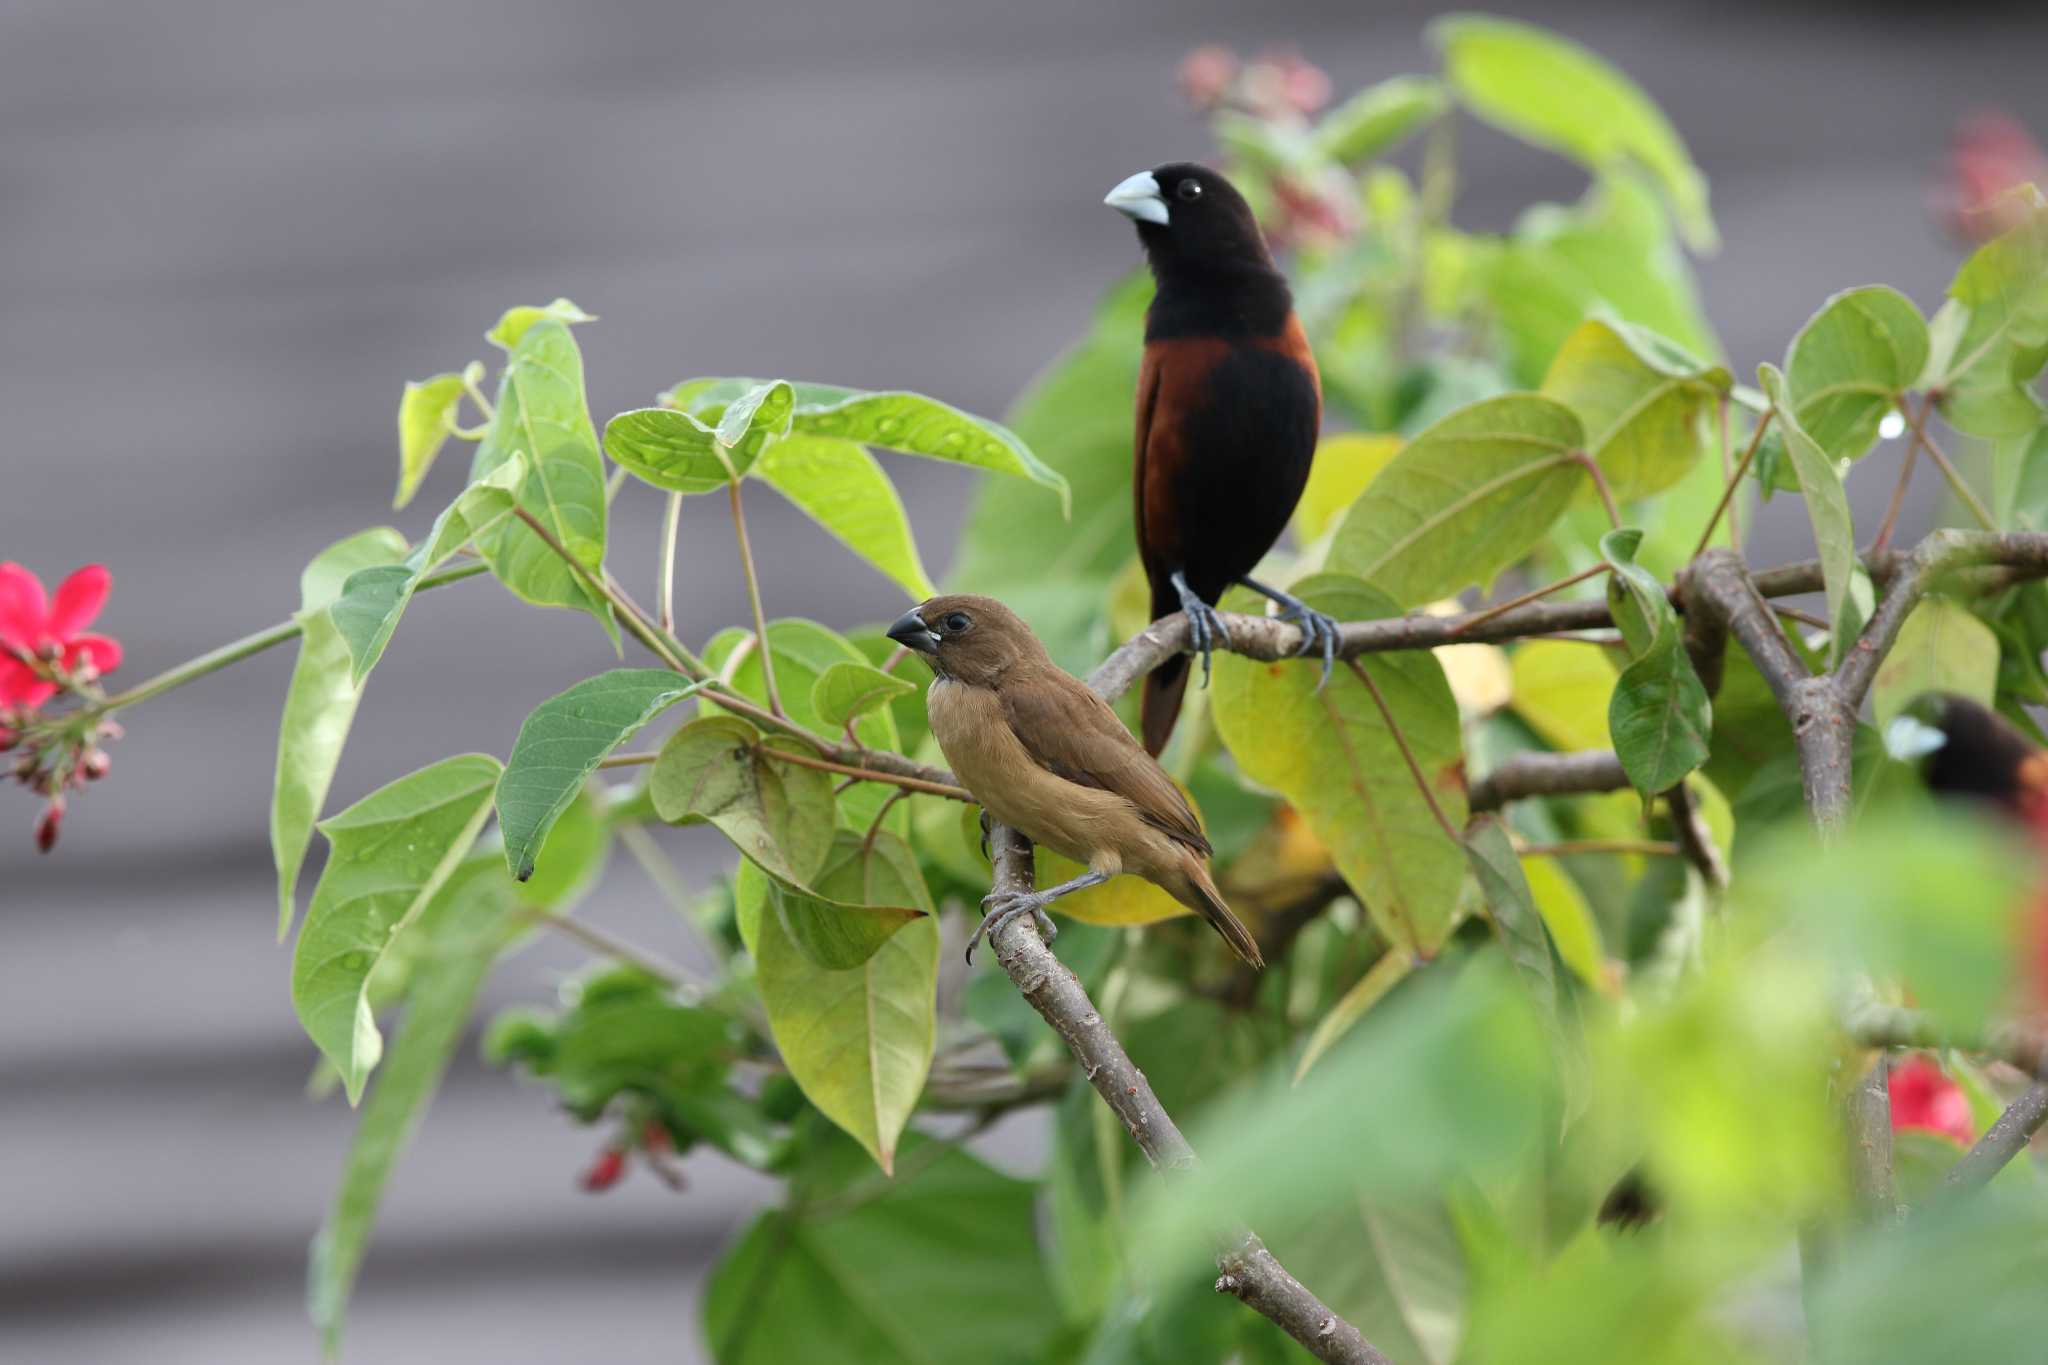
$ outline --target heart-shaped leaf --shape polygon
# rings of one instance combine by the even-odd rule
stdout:
[[[832,662],[817,678],[812,687],[812,704],[819,716],[836,732],[857,717],[886,706],[896,698],[910,695],[918,690],[916,683],[865,664],[848,661]]]
[[[652,802],[660,818],[671,823],[701,819],[716,825],[746,856],[786,881],[806,886],[824,863],[833,841],[834,809],[831,778],[823,772],[775,760],[769,751],[781,741],[766,740],[745,720],[723,715],[702,717],[678,729],[660,751],[648,783]]]
[[[1601,468],[1617,501],[1626,502],[1661,492],[1678,482],[1708,448],[1705,417],[1733,383],[1727,369],[1694,359],[1675,343],[1616,318],[1589,318],[1569,335],[1549,368],[1541,391],[1572,409],[1585,425],[1587,448]]]

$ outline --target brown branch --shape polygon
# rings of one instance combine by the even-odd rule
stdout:
[[[1170,1176],[1196,1167],[1196,1155],[1074,975],[1049,950],[1029,916],[1017,916],[991,935],[991,950],[1024,997],[1062,1038],[1090,1081],[1154,1168]],[[1230,1293],[1279,1326],[1319,1360],[1347,1365],[1392,1365],[1360,1333],[1293,1277],[1251,1232],[1240,1230],[1218,1258],[1217,1291]],[[1031,844],[1018,833],[998,824],[990,828],[995,870],[993,888],[998,894],[1028,892],[1034,884]]]
[[[759,752],[771,759],[825,772],[839,774],[858,780],[890,784],[906,790],[939,796],[968,803],[975,803],[972,793],[954,783],[859,766],[816,757],[791,750],[764,746]],[[860,751],[870,757],[880,757],[878,752]]]
[[[1687,859],[1699,872],[1710,889],[1716,893],[1725,891],[1730,884],[1730,874],[1723,852],[1716,846],[1699,806],[1683,780],[1663,794],[1679,848]]]
[[[1607,749],[1560,753],[1522,753],[1505,760],[1471,786],[1468,807],[1475,814],[1498,809],[1510,801],[1532,797],[1608,792],[1628,788],[1629,782],[1617,756]]]
[[[1695,558],[1706,551],[1722,514],[1728,513],[1731,523],[1731,538],[1739,546],[1740,536],[1735,524],[1732,504],[1743,478],[1755,457],[1775,409],[1763,413],[1754,430],[1749,444],[1732,474],[1728,476],[1722,495],[1702,532],[1694,552]],[[1722,422],[1721,429],[1724,459],[1726,454],[1727,427],[1726,422],[1726,399],[1722,406]]]
[[[1952,1189],[1967,1190],[1983,1186],[2018,1154],[2027,1149],[2033,1135],[2048,1119],[2048,1081],[2037,1080],[2010,1105],[1945,1176],[1944,1185]]]
[[[1908,616],[1933,587],[1989,567],[1994,571],[1972,586],[1980,589],[2014,573],[2035,577],[2048,572],[2048,535],[2033,533],[2002,533],[1946,529],[1931,533],[1909,555],[1903,556],[1880,605],[1837,669],[1844,697],[1859,705]]]

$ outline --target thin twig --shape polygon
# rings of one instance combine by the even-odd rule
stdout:
[[[734,478],[728,482],[730,506],[757,636],[760,643],[760,657],[764,682],[770,710],[777,716],[785,715],[774,672],[773,653],[766,634],[766,624],[754,559],[752,554],[743,510],[740,479]]]
[[[1975,493],[1967,484],[1941,447],[1926,430],[1927,416],[1932,403],[1924,402],[1916,409],[1912,424],[1912,433],[1915,444],[1926,451],[1958,497],[1969,509],[1983,530],[1992,531],[1997,529],[1996,521]]]
[[[1453,843],[1461,843],[1460,832],[1441,807],[1436,794],[1420,767],[1402,731],[1376,683],[1367,670],[1355,659],[1347,659],[1345,664],[1365,686],[1376,706],[1417,787],[1423,796],[1440,828]]]
[[[1586,470],[1596,489],[1607,514],[1612,529],[1620,529],[1622,524],[1616,501],[1603,472],[1593,458],[1584,451],[1573,451],[1572,459]]]
[[[1723,493],[1708,521],[1694,550],[1695,559],[1708,548],[1715,528],[1724,512],[1729,513],[1731,520],[1731,537],[1739,550],[1739,536],[1736,535],[1731,504],[1759,448],[1775,409],[1764,413],[1759,419],[1750,442],[1732,475],[1728,477]],[[1724,409],[1724,439],[1726,430]]]
[[[1541,843],[1515,844],[1515,851],[1522,856],[1566,856],[1578,854],[1631,854],[1647,856],[1676,857],[1682,854],[1680,844],[1670,841],[1589,838]]]
[[[1728,395],[1724,393],[1718,402],[1718,425],[1720,464],[1725,484],[1734,481],[1733,455],[1731,447],[1730,402]],[[1742,548],[1742,535],[1739,517],[1739,502],[1726,502],[1725,507],[1730,528],[1729,537],[1731,547],[1740,552]],[[1712,527],[1710,523],[1707,534],[1711,539]]]
[[[682,969],[650,952],[587,923],[537,907],[529,907],[520,912],[524,918],[552,929],[611,959],[639,970],[668,988],[673,990],[692,982]]]
[[[1562,579],[1481,610],[1462,618],[1455,633],[1460,636],[1514,609],[1540,600],[1596,576],[1609,572],[1612,566],[1603,562]]]
[[[789,762],[804,767],[843,775],[853,779],[893,785],[902,789],[943,797],[968,803],[975,803],[973,795],[960,786],[842,763],[772,746],[763,746],[758,752],[772,760]]]
[[[1945,1176],[1944,1185],[1957,1190],[1974,1189],[1985,1184],[2016,1156],[2027,1149],[2033,1135],[2048,1119],[2048,1081],[2034,1081],[2002,1114]]]
[[[1901,471],[1882,521],[1871,545],[1873,552],[1881,552],[1889,546],[1919,455],[1920,442],[1916,439],[1909,442],[1901,464]],[[1925,421],[1924,406],[1920,420]]]
[[[886,797],[877,810],[867,830],[862,842],[863,854],[871,851],[882,826],[883,821],[892,807],[910,794],[910,788],[900,786]]]
[[[1047,948],[1030,916],[1017,916],[1002,924],[991,937],[992,952],[1024,997],[1062,1038],[1093,1085],[1154,1168],[1170,1176],[1192,1170],[1197,1164],[1195,1153],[1072,972]],[[1291,1275],[1252,1232],[1240,1231],[1218,1259],[1217,1290],[1232,1294],[1282,1328],[1317,1359],[1348,1365],[1392,1365],[1362,1335]],[[990,830],[994,862],[993,890],[998,894],[1029,892],[1034,884],[1031,844],[999,823]]]
[[[1725,856],[1715,843],[1699,805],[1683,780],[1663,794],[1678,846],[1709,887],[1716,893],[1725,891],[1730,883],[1730,875]]]

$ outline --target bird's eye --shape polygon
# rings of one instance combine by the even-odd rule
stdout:
[[[1184,202],[1193,202],[1201,198],[1203,192],[1201,184],[1197,181],[1192,179],[1183,179],[1178,185],[1175,192],[1177,197]]]
[[[970,625],[969,619],[964,613],[954,612],[944,618],[943,625],[949,632],[958,633],[965,631]]]

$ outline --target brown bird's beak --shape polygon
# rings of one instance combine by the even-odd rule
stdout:
[[[912,610],[896,620],[885,633],[889,638],[917,653],[928,655],[935,654],[939,638],[937,634],[929,629],[916,610]]]

